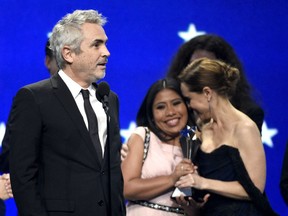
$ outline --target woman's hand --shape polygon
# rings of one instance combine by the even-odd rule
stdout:
[[[192,173],[196,172],[197,168],[198,167],[194,166],[190,159],[183,159],[175,168],[171,176],[173,180],[174,184],[178,181],[181,176],[184,176],[188,174],[192,174]]]
[[[198,189],[203,189],[204,187],[205,179],[202,177],[198,175],[199,174],[195,172],[193,173],[188,173],[187,175],[183,176],[181,176],[179,180],[175,183],[175,187],[183,188],[188,187],[192,187]]]

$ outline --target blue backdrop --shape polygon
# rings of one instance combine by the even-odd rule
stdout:
[[[106,80],[114,91],[118,93],[120,100],[121,135],[124,141],[135,126],[134,121],[137,110],[150,84],[163,77],[173,56],[181,44],[186,40],[198,34],[205,33],[215,33],[226,39],[233,47],[244,64],[248,79],[258,92],[265,112],[265,119],[262,138],[267,158],[267,183],[266,190],[270,201],[274,209],[282,215],[288,215],[288,211],[280,195],[279,186],[279,181],[287,134],[288,114],[287,89],[288,77],[287,72],[288,45],[287,41],[288,3],[284,0],[236,0],[232,1],[222,0],[207,1],[199,0],[179,0],[175,1],[159,0],[147,0],[143,1],[131,0],[116,0],[112,1],[104,0],[28,0],[24,1],[14,0],[1,0],[0,13],[0,107],[0,141],[4,136],[5,127],[13,96],[20,87],[29,83],[44,79],[49,76],[44,64],[44,48],[48,35],[57,21],[67,13],[77,9],[96,9],[109,19],[105,27],[106,32],[109,38],[108,47],[111,54],[107,68]],[[16,215],[16,209],[13,199],[6,201],[8,215]]]

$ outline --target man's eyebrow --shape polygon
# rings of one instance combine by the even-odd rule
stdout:
[[[91,46],[95,45],[96,44],[106,44],[108,40],[98,39],[96,39],[91,42]]]
[[[92,42],[101,43],[105,43],[109,40],[107,39],[96,39]]]

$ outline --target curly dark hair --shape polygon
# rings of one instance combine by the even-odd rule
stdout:
[[[251,91],[251,86],[247,81],[243,67],[234,50],[224,39],[216,35],[210,34],[205,34],[193,38],[187,42],[182,45],[179,49],[174,58],[167,73],[167,77],[171,77],[177,79],[178,76],[182,71],[191,61],[191,57],[196,50],[204,50],[213,53],[217,59],[222,61],[229,65],[238,69],[240,73],[240,79],[236,86],[236,90],[234,94],[230,99],[230,100],[234,107],[235,107],[246,114],[246,108],[248,104],[256,104],[252,96]]]
[[[51,59],[54,58],[53,52],[50,48],[50,44],[49,39],[48,39],[45,45],[45,56],[49,56]]]

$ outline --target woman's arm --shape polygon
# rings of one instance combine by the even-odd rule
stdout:
[[[238,148],[240,155],[246,169],[251,180],[258,189],[263,193],[265,188],[266,180],[266,162],[265,153],[261,138],[261,135],[256,125],[253,121],[245,123],[247,125],[238,126],[236,134],[236,139],[238,143],[236,143],[236,147]]]
[[[249,199],[247,194],[243,188],[238,181],[234,181],[228,182],[217,180],[209,179],[202,177],[197,174],[189,174],[181,177],[180,180],[176,182],[175,186],[180,188],[187,187],[192,187],[201,190],[205,190],[224,196],[237,199]]]
[[[252,124],[248,122],[248,124],[241,127],[234,135],[235,145],[238,148],[239,152],[250,178],[256,187],[262,192],[264,191],[266,179],[266,165],[264,149],[261,140],[260,134],[255,124]],[[202,190],[206,190],[224,196],[237,199],[249,199],[248,195],[242,186],[238,181],[233,181],[229,182],[223,181],[204,178],[195,173],[193,174],[189,174],[180,178],[180,180],[174,186],[181,187],[186,187],[190,186]]]
[[[124,180],[124,194],[125,198],[133,200],[144,200],[153,198],[162,194],[172,188],[181,175],[183,175],[193,172],[187,167],[191,166],[191,162],[189,160],[185,160],[176,166],[175,170],[171,175],[163,176],[147,179],[142,179],[141,177],[142,163],[144,147],[143,146],[143,138],[136,134],[132,134],[127,144],[129,148],[129,152],[126,157],[121,166]],[[184,169],[181,169],[181,165],[185,167]],[[158,156],[161,157],[161,155]]]

